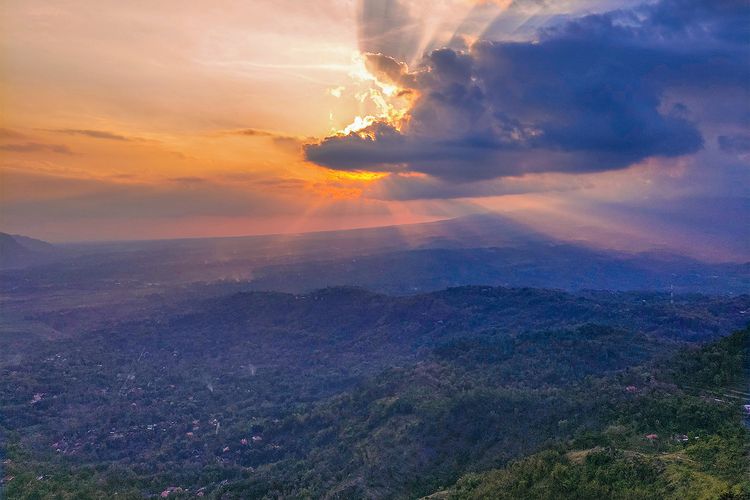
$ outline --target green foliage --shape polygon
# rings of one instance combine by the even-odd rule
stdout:
[[[683,353],[655,375],[682,386],[660,386],[617,407],[615,421],[598,435],[590,433],[572,442],[571,446],[541,452],[513,463],[505,468],[484,473],[464,475],[451,489],[430,496],[436,499],[524,498],[535,499],[649,499],[750,498],[747,416],[742,418],[737,400],[728,403],[709,396],[717,391],[732,392],[736,386],[747,388],[746,368],[750,357],[750,330],[746,329],[701,349]],[[596,441],[606,445],[587,449],[575,446]],[[660,436],[652,440],[644,439],[643,434],[647,430]],[[707,392],[690,394],[697,383]],[[679,429],[678,440],[672,433]]]
[[[480,496],[495,490],[510,497],[551,498],[552,493],[581,498],[647,498],[653,494],[692,491],[698,483],[715,492],[743,491],[736,472],[743,471],[745,430],[737,425],[737,404],[712,401],[722,387],[741,383],[745,340],[733,337],[667,362],[686,343],[673,341],[680,329],[668,319],[691,317],[691,336],[713,336],[722,317],[706,315],[702,298],[672,311],[668,303],[646,306],[634,295],[575,296],[553,291],[492,289],[476,287],[398,299],[351,289],[330,289],[303,296],[266,293],[241,294],[209,301],[187,313],[110,326],[99,331],[32,346],[21,362],[0,367],[0,431],[6,435],[6,492],[9,498],[113,498],[143,498],[176,486],[169,498],[205,493],[212,498],[409,498],[427,495],[459,481],[446,495]],[[673,434],[690,435],[689,443],[674,442]],[[643,437],[652,432],[661,437],[653,443]],[[637,385],[637,394],[624,390]]]

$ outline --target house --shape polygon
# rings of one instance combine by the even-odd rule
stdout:
[[[170,494],[174,493],[177,494],[184,492],[183,488],[171,486],[162,491],[160,495],[162,498],[166,498],[170,496]]]
[[[637,392],[638,390],[636,386],[630,385],[625,388],[626,392],[632,394]]]
[[[653,442],[654,441],[658,439],[658,435],[656,434],[649,434],[645,436],[648,440]]]

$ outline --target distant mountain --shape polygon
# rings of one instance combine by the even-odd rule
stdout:
[[[85,244],[66,244],[64,262],[19,272],[6,273],[4,280],[18,286],[33,284],[48,286],[79,284],[125,282],[147,286],[201,282],[249,282],[252,290],[303,292],[330,286],[356,286],[387,293],[408,294],[437,290],[451,286],[477,285],[555,288],[572,291],[587,289],[627,290],[646,290],[724,294],[750,293],[750,264],[715,264],[663,252],[633,253],[594,248],[581,242],[563,242],[542,234],[508,218],[495,215],[474,215],[460,218],[429,223],[353,230],[286,235]]]
[[[674,255],[629,254],[592,249],[581,246],[540,241],[485,248],[432,248],[379,253],[359,257],[268,266],[256,270],[252,284],[253,289],[303,292],[329,286],[356,286],[389,293],[408,294],[466,285],[519,286],[554,288],[573,291],[588,289],[611,290],[650,290],[720,294],[750,293],[750,266],[739,264],[710,264]]]
[[[37,264],[46,263],[54,260],[58,253],[58,251],[56,247],[46,242],[20,235],[13,235],[5,233],[0,233],[0,268],[4,269],[11,268],[19,268],[26,267]]]

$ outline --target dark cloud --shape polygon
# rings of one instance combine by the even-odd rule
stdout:
[[[723,152],[738,154],[750,153],[750,135],[742,135],[724,136],[724,135],[718,137],[717,141],[720,148]]]
[[[647,21],[652,37],[656,36],[666,39],[679,40],[682,44],[687,40],[702,42],[725,42],[745,45],[750,42],[750,3],[745,0],[663,0],[658,3],[641,7],[647,15]]]
[[[393,172],[419,172],[455,183],[542,172],[582,173],[622,169],[652,157],[675,157],[695,153],[704,146],[700,126],[691,116],[690,102],[673,102],[666,106],[671,89],[678,87],[687,98],[710,100],[743,92],[750,77],[748,34],[750,4],[744,1],[664,0],[657,4],[581,17],[544,29],[536,42],[478,42],[468,51],[442,49],[431,52],[417,71],[407,74],[397,60],[380,55],[367,59],[375,70],[418,94],[401,131],[386,123],[376,123],[362,133],[331,137],[305,147],[307,159],[330,168],[345,170],[366,169]]]
[[[49,152],[69,155],[74,153],[65,145],[31,142],[25,142],[27,143],[9,144],[0,145],[0,150],[5,151],[19,153],[28,153]]]

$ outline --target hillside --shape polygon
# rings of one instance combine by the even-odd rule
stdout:
[[[1,367],[2,432],[7,440],[8,495],[20,497],[54,491],[79,496],[139,498],[159,494],[172,486],[218,498],[276,497],[403,498],[429,494],[456,481],[463,473],[494,468],[600,427],[611,418],[612,405],[627,403],[626,385],[648,386],[650,368],[696,340],[716,338],[744,323],[750,297],[725,298],[606,292],[577,295],[547,290],[468,287],[415,296],[393,297],[350,288],[327,289],[304,295],[252,292],[192,301],[182,312],[122,323],[49,341],[29,342],[19,361]],[[57,317],[37,316],[36,320],[54,325]]]
[[[46,242],[23,236],[4,233],[0,233],[0,269],[20,268],[50,262],[56,258],[57,249],[52,245]]]
[[[654,378],[635,390],[632,397],[611,407],[611,415],[599,429],[585,433],[568,442],[515,462],[503,469],[463,476],[452,488],[429,496],[433,500],[453,500],[493,498],[506,499],[527,498],[532,499],[665,498],[750,498],[748,450],[750,446],[748,426],[750,415],[739,406],[748,400],[748,377],[750,370],[750,330],[746,329],[703,349],[680,354],[667,366],[654,371]]]

